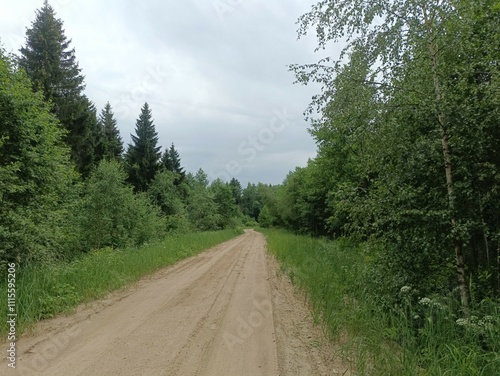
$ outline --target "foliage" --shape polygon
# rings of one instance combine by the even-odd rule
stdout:
[[[111,105],[107,102],[98,119],[100,130],[102,134],[102,158],[109,160],[121,160],[123,152],[123,145],[120,133],[117,127],[117,122],[114,116]]]
[[[222,182],[219,178],[211,183],[209,190],[212,193],[214,202],[216,207],[216,212],[218,216],[219,220],[217,227],[224,229],[230,224],[232,219],[237,216],[238,212],[238,208],[234,199],[233,193],[232,189],[229,184]]]
[[[175,183],[177,177],[175,173],[168,170],[164,170],[157,173],[150,186],[147,193],[150,197],[153,203],[160,208],[164,214],[168,216],[177,215],[183,215],[185,211],[179,190]]]
[[[157,146],[158,137],[152,117],[152,113],[147,102],[142,107],[139,117],[136,122],[135,135],[131,135],[132,141],[129,145],[125,156],[125,160],[128,177],[128,181],[133,185],[136,192],[145,192],[159,169],[159,160],[161,155],[160,151],[161,147]]]
[[[236,205],[240,205],[241,203],[242,193],[242,189],[241,184],[237,179],[233,177],[230,181],[229,184]]]
[[[285,225],[292,230],[333,236],[344,235],[376,240],[379,251],[371,256],[378,261],[376,275],[389,307],[401,284],[418,285],[422,294],[446,294],[458,285],[465,316],[468,310],[469,287],[480,283],[485,289],[480,294],[473,294],[473,305],[500,292],[498,264],[494,261],[498,253],[498,220],[499,184],[497,169],[500,163],[496,146],[499,142],[498,124],[498,51],[487,47],[498,42],[497,26],[500,14],[492,1],[471,2],[459,1],[356,1],[322,0],[300,19],[299,35],[303,35],[312,27],[316,32],[320,48],[325,48],[329,42],[347,41],[346,47],[338,60],[327,58],[316,64],[291,67],[300,83],[320,82],[324,92],[314,97],[307,114],[319,111],[321,117],[311,120],[311,132],[318,145],[318,156],[304,169],[298,169],[284,181],[275,213],[281,213]]]
[[[341,345],[342,354],[346,361],[350,360],[356,373],[362,375],[494,375],[500,365],[500,324],[499,319],[500,301],[490,300],[475,308],[469,319],[460,318],[460,307],[455,297],[422,296],[418,286],[401,286],[396,294],[397,300],[389,309],[382,307],[372,290],[373,260],[370,256],[372,244],[355,242],[351,239],[341,238],[332,242],[305,236],[297,236],[282,230],[264,230],[270,251],[280,261],[281,269],[306,295],[314,310],[314,317],[325,325],[332,339]]]
[[[163,168],[176,174],[176,180],[175,178],[176,185],[181,184],[184,180],[186,175],[184,170],[181,165],[181,161],[180,156],[173,143],[172,143],[170,148],[165,150],[161,158],[160,164]]]
[[[15,261],[24,264],[28,262],[49,262],[60,257],[69,245],[69,235],[65,228],[67,224],[67,211],[75,189],[72,185],[77,177],[69,161],[69,150],[62,144],[63,133],[56,118],[50,113],[40,94],[34,94],[31,90],[31,84],[23,72],[15,68],[12,62],[0,52],[0,243],[0,261]]]
[[[223,220],[217,212],[217,206],[214,200],[214,195],[208,188],[209,183],[206,173],[200,168],[195,176],[189,175],[187,176],[188,184],[190,187],[190,191],[187,202],[188,218],[193,227],[203,231],[220,229],[220,224]]]
[[[20,49],[19,66],[25,70],[31,80],[33,89],[37,92],[41,92],[45,101],[51,104],[51,109],[66,130],[65,139],[71,149],[71,157],[80,173],[87,176],[94,164],[98,162],[94,154],[96,145],[97,129],[95,109],[89,99],[83,95],[84,86],[84,78],[76,60],[74,49],[70,49],[70,42],[65,35],[62,21],[56,18],[55,10],[45,1],[43,7],[37,10],[35,19],[26,33],[26,45]]]
[[[82,239],[85,245],[83,249],[98,249],[106,247],[121,248],[131,245],[140,245],[160,237],[164,229],[162,225],[164,223],[157,208],[152,206],[148,198],[141,195],[134,195],[132,188],[126,184],[126,174],[118,162],[103,160],[92,174],[85,185],[85,194],[81,210],[81,225]]]
[[[254,184],[248,183],[247,188],[243,189],[241,197],[240,206],[242,211],[244,215],[248,216],[256,220],[258,219],[260,212],[262,208],[262,203],[258,193],[257,186]]]

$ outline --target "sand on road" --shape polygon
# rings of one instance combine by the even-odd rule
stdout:
[[[44,321],[37,326],[34,334],[24,336],[17,342],[17,366],[15,370],[8,368],[4,358],[0,363],[3,375],[40,375],[55,376],[100,375],[204,375],[211,376],[338,375],[349,375],[348,367],[335,355],[335,347],[328,343],[318,328],[313,326],[311,316],[304,299],[297,296],[286,277],[279,275],[277,262],[266,253],[264,235],[248,229],[245,234],[143,279],[132,287],[110,294],[107,298],[78,308],[75,314]]]

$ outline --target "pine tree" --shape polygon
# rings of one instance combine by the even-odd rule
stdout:
[[[120,160],[123,153],[123,145],[121,137],[119,131],[117,127],[117,122],[112,111],[112,108],[109,102],[107,102],[99,117],[99,124],[103,137],[103,158],[109,160]]]
[[[94,160],[99,158],[93,156],[94,151],[90,146],[95,145],[95,118],[93,105],[83,94],[84,86],[84,79],[75,57],[75,50],[70,48],[71,41],[66,38],[61,20],[56,18],[56,14],[54,10],[46,0],[42,8],[36,11],[36,17],[31,26],[26,33],[26,45],[20,49],[19,66],[25,70],[31,80],[34,91],[43,93],[44,100],[51,103],[53,112],[67,131],[65,140],[71,149],[71,157],[80,173],[85,176],[90,169]]]
[[[134,186],[136,191],[146,191],[149,184],[153,179],[159,168],[160,151],[161,147],[157,147],[158,137],[152,118],[152,113],[147,103],[145,103],[141,110],[141,113],[136,122],[136,135],[131,135],[132,141],[128,146],[125,158],[127,171],[129,177],[128,181]]]

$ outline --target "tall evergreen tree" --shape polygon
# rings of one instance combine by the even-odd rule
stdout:
[[[125,157],[127,171],[129,176],[128,181],[134,186],[136,191],[146,191],[149,184],[153,179],[159,168],[160,151],[161,147],[157,146],[158,140],[158,135],[155,129],[152,117],[152,113],[147,102],[141,109],[140,115],[136,122],[136,135],[131,135],[132,143],[128,147]]]
[[[56,108],[56,113],[60,113],[66,97],[80,97],[85,87],[83,78],[75,56],[75,50],[69,48],[71,41],[65,37],[62,20],[56,18],[56,14],[54,10],[46,0],[42,8],[36,11],[36,18],[26,33],[26,45],[20,49],[21,55],[19,62],[21,67],[25,69],[31,79],[35,91],[41,91],[45,100],[52,100]]]
[[[103,158],[109,160],[120,160],[123,153],[123,145],[121,137],[119,131],[117,127],[117,122],[112,111],[112,108],[109,102],[107,102],[99,117],[99,124],[103,139]]]
[[[94,151],[90,146],[95,145],[95,117],[93,113],[94,109],[90,101],[83,94],[84,86],[84,79],[75,57],[75,50],[70,48],[71,41],[66,38],[63,27],[63,22],[57,18],[54,10],[46,0],[41,8],[36,11],[36,17],[31,26],[26,33],[26,44],[20,50],[19,64],[27,73],[31,80],[34,91],[43,93],[43,97],[47,102],[51,102],[53,112],[67,131],[65,140],[71,149],[71,156],[79,171],[84,175],[89,171],[92,164],[96,158],[92,155]]]

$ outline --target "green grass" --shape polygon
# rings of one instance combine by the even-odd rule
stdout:
[[[213,232],[204,232],[170,236],[164,241],[144,246],[138,249],[114,250],[108,248],[93,252],[69,263],[59,264],[52,266],[29,268],[17,272],[16,283],[17,337],[39,320],[51,317],[64,312],[69,312],[79,304],[91,301],[101,297],[111,291],[122,287],[177,261],[197,254],[206,249],[242,234],[242,230],[225,230]],[[0,299],[0,311],[2,319],[0,326],[0,335],[6,339],[8,330],[7,322],[7,300],[5,292],[5,298]],[[7,291],[6,281],[2,281],[0,291]]]
[[[500,368],[500,302],[483,302],[484,307],[476,307],[474,315],[469,320],[461,321],[454,314],[452,301],[445,298],[411,299],[411,290],[399,292],[400,303],[390,309],[381,307],[380,298],[373,290],[371,282],[367,277],[373,270],[372,260],[367,251],[367,245],[354,242],[348,239],[340,239],[333,242],[304,236],[297,236],[285,231],[264,229],[260,230],[267,238],[269,251],[279,260],[282,272],[287,274],[293,283],[304,291],[313,308],[313,318],[323,325],[332,340],[341,344],[345,359],[349,361],[358,375],[468,375],[495,376]]]

